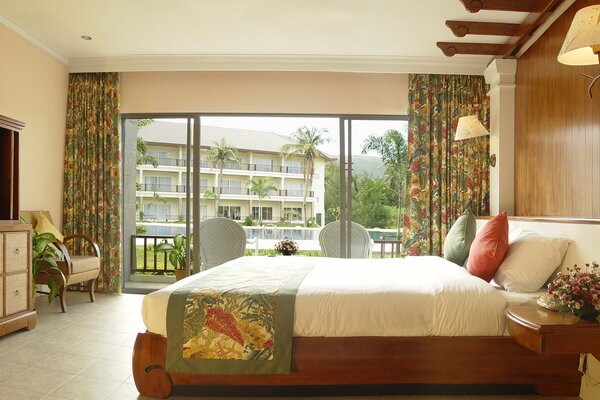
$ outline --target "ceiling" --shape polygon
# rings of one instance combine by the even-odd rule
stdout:
[[[71,71],[134,70],[335,70],[345,71],[482,73],[491,56],[457,56],[447,59],[436,46],[437,41],[468,41],[473,39],[455,37],[445,24],[448,19],[521,23],[527,14],[515,12],[482,11],[476,14],[469,14],[459,0],[222,0],[0,0],[0,21],[68,65]],[[477,41],[483,43],[504,43],[505,37],[480,36]],[[92,36],[91,42],[81,39],[82,34]]]

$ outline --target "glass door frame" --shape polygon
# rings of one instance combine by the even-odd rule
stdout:
[[[187,127],[188,143],[193,143],[186,148],[188,160],[190,155],[193,155],[193,163],[187,163],[186,172],[186,186],[192,185],[192,190],[186,190],[186,233],[191,232],[196,241],[200,239],[201,204],[200,199],[200,172],[189,175],[191,171],[200,171],[200,156],[201,118],[206,117],[267,117],[316,118],[337,118],[339,122],[340,162],[340,226],[346,227],[340,231],[340,242],[342,253],[348,257],[350,249],[347,244],[351,238],[350,226],[347,222],[352,220],[352,155],[350,150],[352,142],[352,121],[367,120],[407,120],[409,116],[400,114],[389,115],[327,113],[323,114],[309,113],[244,113],[230,112],[226,113],[212,112],[200,112],[172,113],[124,113],[120,114],[121,124],[121,138],[122,154],[124,154],[125,132],[124,122],[129,119],[171,119],[178,118],[187,119]],[[193,269],[197,272],[200,261],[200,246],[193,246],[190,253],[190,244],[187,240],[187,265],[190,266],[190,256],[193,260]],[[144,293],[149,290],[124,289],[131,272],[123,268],[122,275],[122,287],[124,291],[131,293],[139,292]],[[131,248],[128,255],[122,238],[122,260],[131,259]],[[121,196],[121,208],[125,210],[124,200],[125,196]],[[188,218],[192,210],[192,219]],[[124,223],[122,213],[122,229]]]

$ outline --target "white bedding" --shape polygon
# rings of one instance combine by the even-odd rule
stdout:
[[[498,289],[478,278],[469,275],[465,269],[438,257],[408,257],[404,259],[347,259],[300,257],[243,257],[229,262],[239,264],[241,269],[246,263],[263,262],[297,262],[314,264],[313,268],[298,288],[295,307],[294,336],[311,337],[394,336],[498,336],[506,334],[504,311],[508,303],[521,303],[529,301],[540,293],[511,295],[508,301],[503,295],[504,291]],[[148,331],[166,336],[166,313],[169,296],[172,291],[188,282],[219,271],[217,267],[187,278],[165,288],[145,296],[142,306],[143,319]]]

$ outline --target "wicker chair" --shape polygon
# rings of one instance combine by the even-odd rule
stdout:
[[[54,244],[63,254],[63,260],[57,261],[58,266],[65,276],[66,285],[60,287],[59,292],[60,305],[63,313],[67,311],[66,298],[66,290],[67,286],[87,282],[89,297],[91,302],[95,301],[94,289],[95,283],[100,271],[100,251],[98,245],[89,237],[77,234],[64,237],[63,241],[58,240]],[[27,222],[38,228],[41,216],[55,228],[49,211],[21,211],[20,216]],[[70,254],[64,245],[75,240],[81,240],[86,244],[90,254]],[[45,274],[39,274],[36,278],[36,284],[47,284],[49,277]]]
[[[335,221],[324,226],[319,235],[319,243],[325,257],[341,257],[340,238],[340,221]],[[350,252],[350,258],[371,258],[371,247],[373,242],[367,230],[360,224],[352,222]]]
[[[244,256],[246,245],[246,234],[242,226],[236,222],[227,218],[217,217],[207,219],[201,222],[200,227],[200,251],[202,263],[202,269],[208,269],[222,264],[228,261]]]

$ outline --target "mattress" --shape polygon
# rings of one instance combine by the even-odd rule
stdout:
[[[313,268],[299,286],[296,296],[294,323],[294,336],[305,337],[403,336],[506,336],[504,309],[511,304],[523,304],[533,302],[543,293],[509,293],[468,274],[465,269],[438,257],[409,257],[402,259],[346,259],[303,257],[243,257],[229,262],[236,263],[242,268],[246,263],[265,262],[302,262],[311,264]],[[142,305],[142,314],[147,330],[166,337],[167,306],[170,294],[190,281],[219,271],[219,266],[191,276],[145,296]]]

